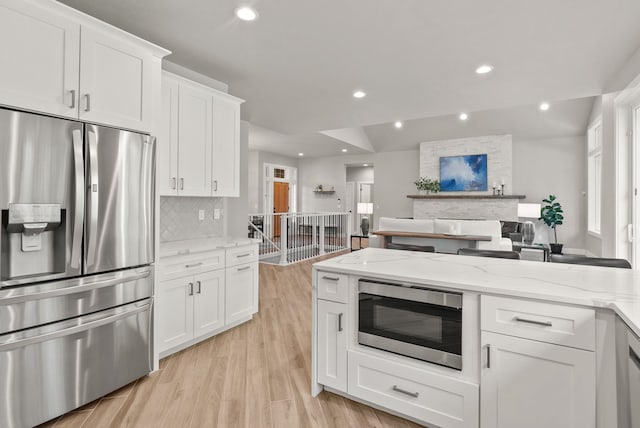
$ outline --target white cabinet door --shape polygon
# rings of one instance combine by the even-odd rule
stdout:
[[[80,25],[53,12],[27,2],[11,0],[0,0],[0,55],[2,62],[0,69],[0,104],[73,118],[78,118],[78,97],[80,34]]]
[[[160,282],[157,291],[157,304],[158,318],[157,338],[155,342],[159,353],[171,348],[179,345],[193,338],[193,322],[194,318],[193,313],[193,277],[186,277],[173,280]]]
[[[225,307],[225,271],[221,269],[195,276],[194,295],[194,337],[198,337],[218,329],[224,326],[225,319],[224,315]]]
[[[317,300],[317,341],[317,371],[318,382],[326,386],[332,387],[341,391],[347,391],[347,366],[346,331],[348,331],[346,324],[346,317],[347,305],[345,304],[322,300]]]
[[[223,197],[239,197],[240,140],[240,100],[220,94],[213,97],[213,144],[212,167],[212,191],[211,195]]]
[[[178,195],[178,106],[179,84],[175,81],[165,76],[162,78],[162,102],[161,111],[162,116],[160,132],[157,138],[156,144],[157,174],[158,179],[157,183],[158,189],[160,195]]]
[[[226,315],[226,325],[247,317],[258,311],[258,263],[254,262],[226,269],[226,303],[225,307]]]
[[[596,425],[595,404],[595,375],[596,369],[594,352],[550,344],[482,331],[482,349],[490,354],[484,356],[481,380],[481,427],[510,428],[514,427],[525,428],[590,428]]]
[[[151,131],[152,108],[151,103],[153,57],[148,51],[123,39],[116,34],[109,34],[82,26],[80,62],[80,119],[119,127],[147,132]]]
[[[178,194],[186,196],[211,196],[211,155],[212,133],[212,100],[211,93],[185,84],[181,84],[179,93],[178,132],[179,151],[178,166],[179,177]]]

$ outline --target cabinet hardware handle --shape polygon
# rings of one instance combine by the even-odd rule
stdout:
[[[213,182],[214,191],[218,191],[218,182],[219,181],[215,180]]]
[[[487,345],[487,368],[490,368],[491,366],[491,362],[490,358],[491,354],[490,345]]]
[[[186,263],[185,268],[190,268],[199,266],[203,264],[203,262],[197,262],[199,263],[187,264]]]
[[[242,254],[235,256],[239,258],[243,257],[246,257],[251,255],[251,253],[244,253],[246,254]]]
[[[172,189],[176,190],[177,186],[177,181],[176,177],[172,177]]]
[[[237,270],[238,272],[243,271],[250,269],[250,266],[244,266],[246,267],[238,268]]]
[[[342,322],[343,314],[344,313],[339,313],[338,316],[338,332],[342,332],[343,330]]]
[[[392,389],[395,391],[403,394],[408,395],[412,397],[417,398],[419,397],[419,392],[411,392],[398,387],[397,385],[394,385]]]
[[[71,99],[71,103],[69,107],[71,109],[75,109],[76,105],[76,91],[74,90],[70,90]]]
[[[91,103],[90,94],[86,94],[84,95],[85,101],[85,107],[84,111],[88,113],[91,109]]]
[[[194,294],[194,290],[193,285],[194,285],[193,283],[189,283],[188,285],[189,289],[189,296],[193,296]]]
[[[523,318],[517,316],[513,318],[514,321],[524,323],[532,324],[541,326],[550,327],[553,325],[552,322],[548,321],[540,321]]]
[[[629,357],[631,361],[635,364],[638,369],[640,369],[640,357],[630,345],[629,347]]]
[[[332,281],[339,281],[339,277],[335,277],[323,276],[322,279]]]
[[[180,186],[180,190],[184,190],[184,178],[180,178],[181,185]]]
[[[200,294],[201,294],[201,281],[196,281],[197,288],[197,292],[195,293]]]

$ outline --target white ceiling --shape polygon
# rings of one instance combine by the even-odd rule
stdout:
[[[598,95],[638,47],[640,40],[640,0],[549,0],[527,1],[501,0],[347,0],[248,0],[259,12],[260,18],[252,23],[240,22],[233,14],[241,0],[60,0],[65,3],[172,50],[171,61],[228,83],[231,93],[247,100],[243,108],[243,117],[256,125],[283,133],[308,135],[323,130],[363,126],[410,119],[447,115],[465,111],[479,111]],[[475,75],[474,68],[486,61],[496,66],[494,72],[485,76]],[[365,128],[375,147],[379,138],[388,139],[387,130]],[[355,89],[364,89],[369,95],[360,101],[351,97]],[[319,144],[331,145],[330,140],[323,139]],[[404,137],[395,139],[405,145]]]

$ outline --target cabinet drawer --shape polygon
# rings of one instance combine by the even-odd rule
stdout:
[[[317,271],[317,280],[318,298],[343,303],[347,303],[348,285],[348,275],[338,274],[329,272]]]
[[[161,281],[173,279],[185,276],[225,268],[225,249],[210,251],[186,255],[164,258],[158,263],[159,277]]]
[[[488,331],[550,343],[588,350],[595,350],[595,313],[593,309],[574,307],[549,303],[497,297],[491,296],[481,296],[481,327],[482,331]]]
[[[226,251],[226,266],[231,267],[239,265],[258,261],[258,245],[249,245],[240,247],[228,248]]]
[[[348,352],[348,393],[354,396],[428,423],[445,427],[477,427],[479,415],[479,385],[436,374],[357,352]]]

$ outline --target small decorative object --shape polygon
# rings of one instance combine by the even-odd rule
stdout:
[[[358,214],[363,214],[361,221],[361,228],[362,236],[368,236],[370,224],[369,220],[368,215],[373,213],[373,203],[359,202],[357,205],[357,210]]]
[[[414,182],[417,188],[420,192],[424,192],[424,194],[433,193],[438,193],[440,190],[440,182],[437,180],[433,180],[426,177],[421,177]]]
[[[487,154],[480,154],[478,155],[468,155],[460,156],[440,157],[440,174],[441,190],[445,192],[450,191],[487,191]]]
[[[528,219],[538,219],[540,215],[541,211],[541,205],[536,203],[519,203],[517,209],[518,210],[517,214],[519,218]],[[535,236],[535,226],[533,222],[529,220],[522,222],[522,236],[524,244],[530,245],[533,243]]]
[[[323,191],[323,185],[321,184],[319,184],[316,188],[317,191]]]
[[[561,254],[563,245],[557,243],[557,232],[556,230],[557,226],[562,225],[564,219],[562,206],[557,200],[556,196],[551,195],[542,201],[547,205],[542,206],[539,219],[542,219],[548,227],[552,228],[554,232],[554,243],[550,244],[550,249],[553,254]]]

